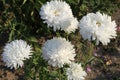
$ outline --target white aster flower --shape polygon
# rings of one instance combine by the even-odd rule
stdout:
[[[75,32],[75,31],[78,27],[79,22],[78,21],[76,18],[71,18],[67,20],[64,20],[62,24],[60,25],[65,27],[61,27],[61,30],[63,30],[68,33]]]
[[[96,40],[98,45],[99,41],[100,42],[104,45],[107,45],[110,41],[110,39],[115,38],[117,36],[116,33],[116,25],[115,21],[113,21],[111,20],[111,16],[109,16],[105,14],[101,14],[100,12],[95,12],[97,13],[90,13],[85,16],[81,19],[79,24],[80,32],[82,36],[84,39],[88,39],[89,41],[94,40]]]
[[[62,29],[60,30],[62,30],[66,31],[70,33],[70,32],[75,31],[76,27],[79,27],[76,25],[78,25],[76,20],[78,19],[74,19],[71,8],[70,7],[65,1],[57,0],[53,0],[49,2],[48,2],[42,6],[39,15],[40,13],[41,17],[44,21],[44,23],[47,23],[48,27],[53,27],[54,31]],[[72,17],[73,20],[71,20]],[[67,29],[68,28],[70,29]]]
[[[24,41],[22,40],[15,40],[11,42],[6,44],[6,46],[4,48],[2,56],[3,58],[2,57],[3,60],[6,64],[6,66],[12,68],[10,69],[15,68],[16,69],[23,66],[24,62],[23,64],[23,60],[29,59],[32,51],[31,49],[33,48]]]
[[[66,69],[66,73],[68,80],[84,80],[84,78],[87,74],[83,69],[81,66],[81,64],[76,63],[72,63],[71,65],[70,63],[70,68],[68,68]]]
[[[64,38],[59,38],[61,37],[57,38],[56,37],[52,39],[47,41],[43,46],[42,49],[42,55],[45,60],[48,60],[48,64],[53,66],[54,67],[63,67],[64,64],[70,64],[72,60],[73,62],[74,60],[75,55],[76,57],[74,46],[68,41]]]

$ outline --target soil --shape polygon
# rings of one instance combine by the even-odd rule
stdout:
[[[102,58],[104,62],[102,63],[97,60],[96,60],[87,66],[91,67],[90,68],[90,69],[91,70],[87,71],[88,75],[86,78],[86,80],[120,80],[120,46],[118,43],[117,45],[119,46],[114,49],[112,47],[112,51],[111,49],[107,50],[104,48],[99,48],[97,51],[97,57]],[[2,61],[2,57],[0,56],[0,75],[0,80],[24,80],[24,72],[23,68],[18,69],[16,70],[12,70],[8,68],[5,65],[4,67],[5,63]],[[4,36],[0,37],[0,55],[3,53],[2,52],[3,48],[5,44],[7,41],[6,37],[8,36],[4,34]],[[120,27],[120,10],[119,10],[113,14],[113,19],[115,19],[118,27]],[[42,42],[38,44],[41,44],[43,43],[43,39],[44,38],[41,38],[42,40],[39,40]],[[79,49],[77,50],[78,52],[79,54]],[[76,44],[74,41],[73,44]]]

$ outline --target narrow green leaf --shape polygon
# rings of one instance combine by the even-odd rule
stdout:
[[[37,43],[39,41],[34,37],[32,36],[27,39],[31,42],[33,42]]]

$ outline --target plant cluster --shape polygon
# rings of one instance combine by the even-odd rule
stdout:
[[[87,75],[86,69],[87,65],[88,64],[95,59],[97,55],[93,54],[95,49],[96,49],[100,46],[98,45],[103,45],[107,46],[110,42],[112,38],[112,40],[116,38],[117,36],[117,26],[114,20],[112,20],[110,15],[113,13],[113,9],[117,10],[120,6],[118,4],[117,0],[115,0],[113,4],[104,4],[112,2],[112,0],[106,0],[105,2],[102,0],[67,0],[66,1],[60,0],[53,0],[49,1],[43,0],[22,0],[24,1],[18,0],[12,0],[10,1],[6,0],[2,0],[0,3],[2,6],[0,9],[0,22],[0,36],[5,35],[9,35],[6,38],[8,42],[6,44],[3,50],[2,56],[2,60],[4,61],[6,66],[11,68],[12,69],[19,69],[23,67],[25,71],[25,79],[33,79],[38,80],[36,79],[45,80],[51,80],[55,79],[64,80],[68,79],[69,80],[84,80]],[[77,47],[71,42],[73,37],[78,36],[78,33],[80,38],[79,42],[80,43],[76,45],[80,47],[75,48]],[[78,48],[82,51],[79,55],[77,52]],[[81,54],[85,55],[81,57],[80,54]]]

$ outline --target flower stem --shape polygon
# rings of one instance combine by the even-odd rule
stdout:
[[[58,69],[59,76],[59,80],[63,80],[61,78],[61,69]]]

